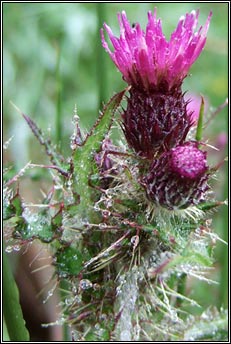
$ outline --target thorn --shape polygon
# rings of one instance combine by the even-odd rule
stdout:
[[[14,107],[17,112],[18,112],[23,116],[24,115],[22,111],[11,101],[10,100],[10,104]]]

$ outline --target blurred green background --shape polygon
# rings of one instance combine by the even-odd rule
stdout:
[[[83,128],[90,129],[102,108],[102,101],[106,102],[115,93],[124,88],[125,84],[109,57],[101,46],[99,30],[105,20],[115,33],[120,34],[116,13],[125,9],[131,23],[139,21],[144,29],[147,22],[147,11],[157,7],[157,14],[162,20],[164,33],[168,39],[176,26],[181,15],[194,9],[200,9],[199,24],[204,24],[211,9],[213,13],[205,49],[191,69],[191,76],[185,80],[183,88],[198,95],[203,94],[208,100],[211,112],[226,100],[228,89],[228,3],[154,3],[3,3],[3,72],[4,90],[3,97],[4,141],[13,138],[5,157],[6,164],[13,162],[17,170],[21,168],[30,160],[34,163],[44,163],[43,152],[22,118],[11,105],[10,101],[17,105],[22,111],[32,117],[36,122],[51,138],[57,142],[65,156],[70,154],[69,140],[73,129],[71,120],[76,103]],[[219,244],[216,253],[216,269],[214,278],[221,282],[219,287],[196,282],[192,295],[199,300],[202,305],[208,306],[215,303],[219,306],[227,304],[227,252],[224,244]],[[205,131],[205,135],[211,145],[219,145],[220,134],[228,134],[228,109],[224,108]],[[215,230],[223,239],[227,241],[227,209],[223,205],[215,215],[214,226]],[[225,163],[214,182],[217,197],[220,201],[227,197],[227,168]],[[222,142],[220,152],[212,153],[211,161],[216,164],[225,157],[226,149]]]

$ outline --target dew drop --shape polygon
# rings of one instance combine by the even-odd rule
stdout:
[[[65,299],[65,303],[68,307],[69,306],[73,303],[73,299],[69,298],[67,298]]]
[[[12,246],[8,246],[5,248],[5,252],[10,253],[13,251],[13,247]]]
[[[20,245],[14,245],[13,248],[13,250],[17,252],[20,251],[21,248]]]
[[[90,280],[86,279],[82,279],[79,283],[79,287],[84,290],[86,290],[92,288],[92,282]]]
[[[72,285],[72,290],[73,294],[76,294],[77,293],[77,289],[75,285],[73,287]]]
[[[45,304],[50,298],[51,297],[53,296],[53,290],[49,290],[51,291],[48,291],[46,299],[43,300],[43,304]]]
[[[77,124],[79,121],[79,116],[76,114],[75,114],[72,119],[72,123],[75,124]]]
[[[99,316],[99,320],[102,321],[106,321],[107,319],[107,315],[104,313],[103,313]]]
[[[99,290],[101,288],[99,284],[98,283],[94,283],[93,286],[94,291],[95,290]]]
[[[131,332],[127,330],[123,330],[125,331],[122,331],[120,336],[120,340],[123,341],[128,342],[126,341],[131,341]]]
[[[72,142],[71,141],[70,148],[73,150],[75,150],[77,147],[76,143]]]
[[[133,236],[132,236],[130,241],[132,245],[136,245],[136,247],[139,242],[139,236],[137,235]]]

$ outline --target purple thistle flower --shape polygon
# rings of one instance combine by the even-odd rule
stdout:
[[[206,152],[201,151],[198,147],[198,143],[194,142],[187,142],[182,145],[174,148],[169,151],[162,154],[158,159],[154,160],[150,167],[147,176],[142,179],[141,184],[145,187],[148,198],[157,205],[166,208],[170,210],[187,208],[188,206],[197,204],[205,200],[206,192],[208,189],[208,167],[206,159]]]
[[[129,84],[143,90],[150,91],[163,89],[167,91],[180,86],[184,78],[186,77],[191,66],[199,56],[204,47],[212,13],[210,12],[205,25],[200,27],[198,31],[195,31],[198,23],[199,10],[188,13],[180,19],[176,29],[172,34],[169,41],[167,41],[162,31],[162,25],[161,20],[156,18],[156,8],[153,15],[150,10],[148,13],[148,23],[145,32],[141,29],[139,23],[132,28],[124,11],[118,14],[118,19],[120,27],[120,38],[115,37],[110,27],[105,23],[104,26],[114,48],[114,52],[111,51],[105,39],[103,29],[101,30],[102,44],[119,70],[123,75],[124,80]]]
[[[168,42],[162,32],[161,20],[156,18],[156,8],[153,14],[148,11],[148,23],[145,32],[141,30],[140,25],[136,24],[134,28],[130,26],[124,11],[118,16],[120,27],[120,37],[116,39],[109,26],[103,24],[114,48],[114,53],[110,50],[105,40],[103,29],[101,33],[103,46],[109,54],[111,58],[123,75],[124,80],[132,86],[127,101],[127,107],[122,114],[123,123],[122,127],[129,146],[134,150],[138,156],[151,160],[160,154],[184,142],[189,131],[194,122],[193,114],[187,110],[187,103],[181,90],[181,85],[191,66],[201,53],[206,41],[206,37],[212,13],[210,12],[205,25],[195,32],[198,22],[199,11],[193,11],[180,19],[178,25]]]

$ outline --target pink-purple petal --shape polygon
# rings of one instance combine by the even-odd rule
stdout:
[[[115,52],[111,51],[105,39],[103,32],[101,32],[102,45],[109,54],[111,58],[123,75],[126,82],[136,87],[140,87],[140,80],[143,86],[146,91],[150,91],[150,88],[157,89],[159,84],[164,84],[168,85],[169,90],[176,85],[180,85],[188,73],[191,66],[199,56],[204,47],[212,13],[210,12],[205,24],[195,31],[198,24],[199,10],[188,13],[183,17],[181,17],[176,28],[172,34],[168,42],[163,33],[161,20],[156,18],[156,8],[153,14],[150,10],[148,13],[148,21],[145,33],[137,23],[135,27],[131,27],[126,15],[125,10],[118,14],[118,18],[120,29],[120,37],[116,38],[108,25],[104,24],[104,28],[108,35]],[[133,74],[135,69],[136,75]]]

